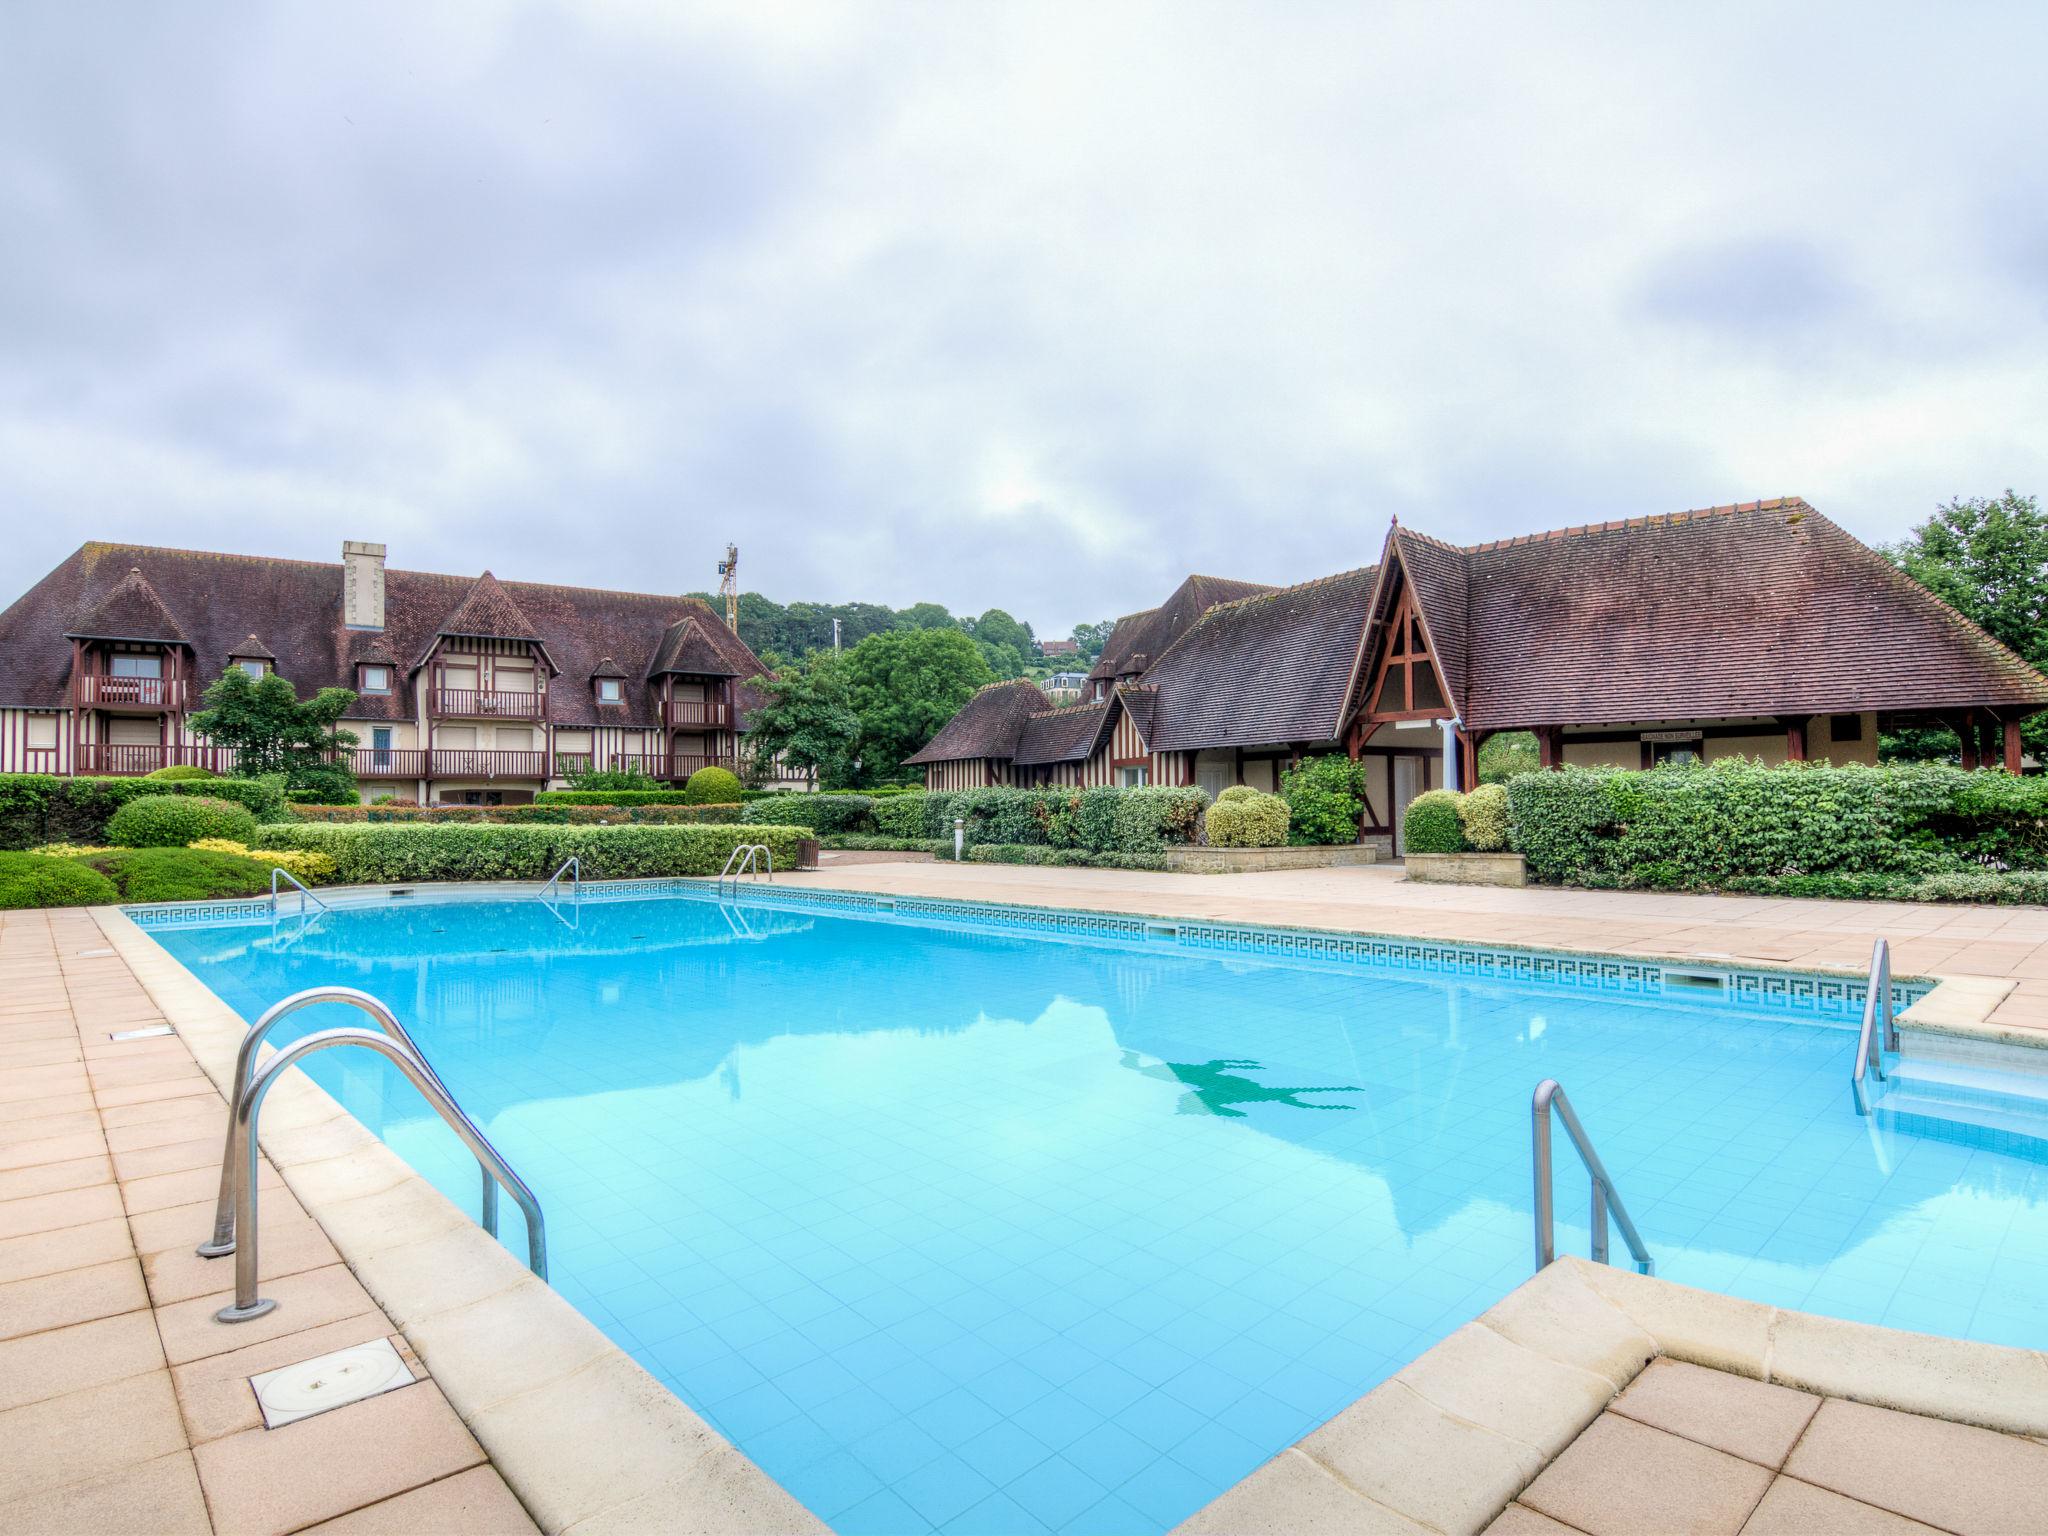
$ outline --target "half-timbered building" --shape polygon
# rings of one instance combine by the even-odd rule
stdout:
[[[517,803],[581,770],[614,767],[679,782],[703,766],[740,767],[751,680],[763,671],[759,659],[701,599],[388,569],[382,544],[347,542],[339,565],[97,542],[84,545],[0,615],[0,771],[132,775],[179,763],[231,766],[189,726],[206,688],[229,665],[287,677],[304,697],[326,685],[357,693],[344,726],[359,738],[350,760],[366,798],[394,794],[431,803]]]
[[[1803,501],[1789,498],[1584,526],[1463,547],[1393,525],[1375,565],[1281,589],[1193,576],[1162,606],[1121,620],[1089,680],[1090,702],[1058,710],[1023,683],[983,690],[915,759],[931,784],[1154,783],[1275,788],[1286,767],[1308,754],[1343,750],[1366,764],[1367,804],[1361,834],[1397,847],[1402,810],[1424,788],[1475,783],[1478,748],[1497,732],[1532,731],[1544,765],[1627,766],[1727,757],[1874,763],[1879,731],[1897,721],[1941,722],[1958,732],[1965,764],[2021,768],[2019,722],[2048,706],[2048,678]]]

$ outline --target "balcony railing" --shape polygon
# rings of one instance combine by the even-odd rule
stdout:
[[[421,748],[355,748],[348,754],[349,766],[357,778],[407,778],[416,779],[428,776],[428,753]]]
[[[694,773],[706,767],[718,767],[738,772],[737,759],[729,755],[636,754],[620,754],[613,757],[608,765],[620,771],[641,773],[658,780],[684,782]]]
[[[547,775],[549,754],[541,751],[507,751],[436,748],[431,751],[429,776],[437,778],[454,777],[542,779]]]
[[[671,728],[709,728],[724,729],[730,726],[731,710],[722,700],[673,700],[665,704],[663,711],[665,725]]]
[[[78,706],[86,708],[117,708],[170,710],[184,708],[188,696],[186,680],[155,677],[122,677],[82,672],[74,677],[74,695]]]
[[[432,711],[436,716],[540,719],[544,713],[545,695],[538,692],[441,688],[431,692]]]
[[[190,745],[137,745],[90,743],[76,747],[74,773],[87,776],[121,776],[144,775],[169,766],[197,766],[219,774],[233,772],[235,756],[233,749]]]

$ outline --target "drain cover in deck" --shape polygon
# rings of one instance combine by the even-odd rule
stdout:
[[[387,1337],[250,1377],[268,1429],[278,1427],[413,1383],[415,1376]]]

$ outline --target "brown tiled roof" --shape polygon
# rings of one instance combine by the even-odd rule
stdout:
[[[343,567],[335,564],[88,542],[0,614],[0,705],[67,706],[71,646],[66,636],[107,606],[133,567],[179,634],[160,636],[192,646],[200,678],[218,677],[238,643],[253,630],[275,650],[278,671],[307,694],[322,686],[355,687],[357,664],[401,665],[399,657],[422,657],[480,584],[475,578],[392,568],[386,570],[386,628],[382,632],[347,629],[342,622]],[[666,633],[683,619],[695,618],[717,642],[732,677],[750,678],[763,671],[757,657],[697,598],[492,580],[550,656],[559,678],[547,695],[547,716],[555,724],[591,724],[600,719],[590,679],[607,656],[630,678],[644,676]],[[631,727],[659,725],[655,690],[628,682],[624,706],[604,706],[603,723]],[[389,696],[363,696],[350,712],[355,719],[410,718],[410,697],[399,689]],[[756,701],[741,687],[742,709]]]
[[[77,618],[72,628],[62,631],[64,638],[189,644],[185,633],[140,568],[132,566],[124,577]]]
[[[1144,680],[1157,698],[1151,728],[1144,733],[1151,751],[1170,751],[1327,741],[1337,736],[1376,569],[1368,566],[1214,607],[1150,668]]]
[[[672,673],[711,676],[751,676],[760,670],[758,661],[753,663],[753,670],[743,673],[741,665],[734,665],[719,642],[719,636],[736,638],[722,623],[708,625],[698,616],[692,615],[680,620],[666,631],[647,672],[650,678]]]
[[[257,659],[275,662],[276,656],[253,632],[229,652],[230,659]]]
[[[1407,573],[1452,707],[1463,719],[1468,687],[1467,631],[1468,627],[1468,578],[1466,552],[1455,546],[1396,525],[1389,539],[1400,555],[1401,568]]]
[[[1467,594],[1465,722],[1477,729],[1669,719],[2048,705],[2048,678],[1797,497],[1599,524],[1483,544],[1463,550]],[[1449,550],[1399,530],[1400,551]],[[1436,619],[1430,614],[1431,636],[1444,648]]]
[[[442,623],[437,633],[448,636],[492,638],[539,642],[541,637],[535,627],[491,571],[485,570]]]
[[[1118,700],[1134,724],[1140,739],[1149,744],[1159,697],[1157,685],[1148,683],[1121,685],[1116,692]]]
[[[603,678],[625,679],[628,675],[620,668],[612,657],[607,654],[590,673],[592,679]]]
[[[1027,720],[1014,760],[1025,767],[1084,761],[1093,755],[1112,727],[1114,700],[1106,699],[1037,713]]]
[[[1207,611],[1215,605],[1274,590],[1266,585],[1196,574],[1190,576],[1158,607],[1119,619],[1096,664],[1088,674],[1090,680],[1107,680],[1140,673],[1160,656]]]
[[[950,761],[1015,758],[1026,722],[1034,713],[1050,709],[1050,700],[1029,680],[1020,679],[989,684],[977,691],[927,745],[904,761],[913,765]]]

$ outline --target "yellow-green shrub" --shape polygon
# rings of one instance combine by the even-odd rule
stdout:
[[[237,841],[223,838],[207,838],[190,843],[191,848],[246,857],[270,866],[280,867],[307,884],[334,880],[338,872],[336,861],[327,854],[301,849],[252,849]]]
[[[1501,784],[1482,784],[1460,798],[1459,815],[1466,843],[1475,851],[1492,852],[1506,849],[1510,842],[1512,821],[1507,789]]]
[[[1287,802],[1278,796],[1264,793],[1247,786],[1235,786],[1222,792],[1206,814],[1207,837],[1211,846],[1255,848],[1283,846],[1287,843],[1290,813]]]

